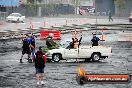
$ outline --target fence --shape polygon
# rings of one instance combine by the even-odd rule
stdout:
[[[21,15],[30,16],[40,16],[38,15],[39,13],[40,8],[39,10],[40,6],[41,8],[41,12],[40,10],[41,16],[50,16],[51,15],[52,16],[60,14],[74,14],[75,10],[74,12],[74,6],[69,5],[67,4],[68,5],[60,4],[55,4],[51,5],[47,4],[43,4],[41,5],[24,5],[17,7],[13,7],[13,9],[11,8],[7,8],[7,12],[12,13],[13,12],[17,12],[23,14]]]
[[[0,12],[0,20],[5,20],[8,15],[8,12]]]
[[[97,12],[97,16],[108,16],[108,12]]]

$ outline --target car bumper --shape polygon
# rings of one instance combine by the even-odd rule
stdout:
[[[47,60],[48,59],[52,59],[52,55],[46,55]]]
[[[17,21],[17,19],[7,19],[7,21]]]
[[[105,53],[101,54],[101,57],[108,57],[112,56],[112,53]]]

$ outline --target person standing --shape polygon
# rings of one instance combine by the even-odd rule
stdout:
[[[112,21],[113,21],[112,14],[111,10],[108,11],[109,22]]]
[[[28,61],[30,58],[31,53],[30,49],[30,45],[29,47],[30,43],[29,44],[28,39],[27,35],[25,35],[22,40],[23,44],[22,49],[22,54],[20,59],[20,63],[24,63],[22,61],[22,59],[24,55],[24,54],[28,54]]]
[[[98,46],[99,44],[100,39],[95,35],[97,34],[93,34],[93,38],[91,39],[92,45],[93,46]]]
[[[35,37],[32,33],[31,38],[28,39],[29,43],[30,43],[30,47],[32,56],[32,60],[33,60],[35,52]]]
[[[46,61],[46,57],[44,52],[42,51],[42,47],[39,47],[39,51],[36,52],[34,58],[34,60],[33,60],[35,63],[36,73],[37,85],[41,85],[40,84],[44,85],[45,84],[43,80],[44,78],[44,70]]]

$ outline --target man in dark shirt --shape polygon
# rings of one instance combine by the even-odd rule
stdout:
[[[112,21],[113,21],[111,10],[109,10],[108,13],[109,18],[109,22]]]
[[[27,36],[23,36],[25,37],[22,39],[23,44],[22,49],[22,54],[20,59],[20,63],[23,63],[22,60],[24,54],[28,54],[28,59],[30,59],[30,53],[31,55],[30,46],[29,48],[30,42],[29,44]]]
[[[92,46],[98,46],[98,42],[101,40],[97,37],[96,38],[96,34],[93,34],[93,37],[91,41],[92,41]]]
[[[46,45],[48,49],[52,49],[56,47],[56,44],[53,40],[53,34],[51,32],[48,37],[46,39]]]
[[[44,76],[44,70],[46,61],[46,57],[44,52],[42,51],[42,47],[39,47],[39,51],[36,52],[34,58],[34,60],[33,60],[35,63],[36,73],[37,85],[39,85],[41,83],[43,86],[45,84],[43,80]]]

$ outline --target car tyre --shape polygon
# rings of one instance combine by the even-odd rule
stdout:
[[[19,23],[19,19],[17,19],[17,23]]]
[[[24,21],[21,22],[24,23]]]
[[[9,23],[9,20],[5,21],[8,23]]]
[[[53,54],[52,56],[52,60],[55,62],[59,62],[61,59],[61,55],[59,54]]]
[[[99,61],[101,56],[100,53],[93,53],[91,56],[92,61],[96,62]]]

